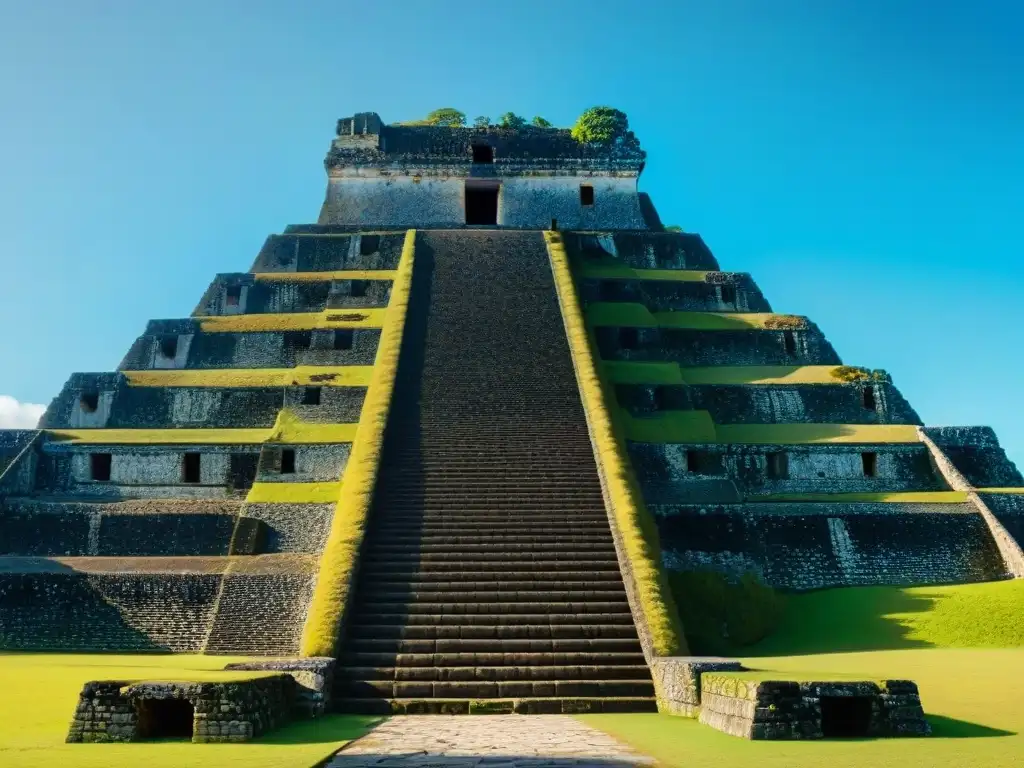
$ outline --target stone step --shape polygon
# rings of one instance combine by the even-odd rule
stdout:
[[[579,612],[568,610],[564,613],[553,612],[550,605],[537,604],[548,610],[542,613],[515,613],[458,611],[447,613],[373,611],[373,604],[367,604],[363,609],[355,611],[348,622],[348,626],[369,625],[402,626],[406,627],[421,626],[441,627],[446,626],[477,626],[496,627],[501,626],[578,625],[584,617],[587,624],[600,625],[620,625],[633,626],[632,614],[627,611],[612,612],[591,610]],[[461,603],[452,607],[461,608],[467,604]]]
[[[417,560],[397,561],[384,561],[369,560],[360,569],[361,574],[374,578],[424,580],[436,574],[446,579],[454,578],[456,574],[476,580],[481,580],[475,575],[489,572],[518,574],[531,572],[580,571],[592,566],[595,570],[608,571],[617,569],[617,561],[613,558],[588,560],[581,558],[554,560],[548,559],[502,559],[467,561],[450,561],[444,560],[422,561]]]
[[[409,699],[341,698],[335,702],[334,708],[338,713],[377,715],[445,714],[450,715],[475,713],[508,714],[560,714],[656,712],[657,706],[654,696],[646,697],[618,697],[524,698],[490,700],[464,699],[416,698]]]
[[[640,642],[634,638],[539,638],[535,639],[507,638],[500,639],[454,638],[423,639],[375,638],[349,637],[349,647],[352,651],[411,653],[513,653],[630,652],[641,652]]]
[[[619,680],[650,681],[650,669],[644,664],[620,665],[598,665],[576,664],[540,666],[514,665],[490,666],[457,666],[447,667],[431,664],[422,666],[338,666],[336,674],[337,678],[368,681],[377,680],[402,682],[411,681],[498,681],[525,680],[533,681],[580,680]]]
[[[587,624],[579,622],[582,617],[576,617],[576,624],[535,624],[489,625],[465,624],[445,625],[393,624],[370,624],[352,623],[347,630],[352,640],[367,639],[440,640],[445,639],[476,640],[530,640],[563,639],[570,640],[636,638],[635,626],[616,624]]]
[[[471,698],[568,697],[584,696],[601,697],[648,697],[654,695],[652,681],[614,680],[566,680],[544,681],[522,680],[500,681],[412,681],[346,680],[336,681],[335,695],[347,698],[446,698],[467,697]]]
[[[614,547],[609,535],[604,541],[559,540],[520,542],[510,541],[497,538],[491,541],[479,542],[458,541],[433,544],[428,542],[406,543],[395,543],[385,538],[370,543],[366,550],[376,559],[391,561],[402,558],[415,557],[422,559],[465,559],[469,557],[478,557],[482,559],[512,559],[520,557],[554,556],[563,555],[589,559],[597,554],[614,556]],[[494,552],[499,545],[502,551]]]
[[[526,652],[504,653],[483,652],[407,653],[363,651],[348,651],[340,657],[338,663],[343,667],[391,667],[404,669],[411,668],[461,668],[496,667],[514,669],[522,668],[537,670],[548,667],[593,667],[646,666],[642,652]]]

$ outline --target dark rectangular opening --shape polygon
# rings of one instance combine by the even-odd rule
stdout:
[[[861,454],[863,473],[865,477],[877,477],[877,453],[873,452],[865,452]]]
[[[579,189],[580,201],[583,206],[593,206],[595,201],[595,191],[593,185],[581,185]]]
[[[97,481],[109,481],[111,478],[112,458],[112,454],[108,453],[92,453],[90,456],[90,475],[92,480]]]
[[[353,330],[349,329],[339,329],[334,332],[333,347],[336,350],[350,350],[353,346]]]
[[[319,405],[321,402],[321,387],[305,387],[302,396],[302,405]]]
[[[379,251],[380,243],[380,235],[360,235],[360,255],[365,256],[371,255]]]
[[[696,474],[712,474],[711,470],[713,466],[712,454],[705,451],[691,449],[686,451],[686,466],[688,472]]]
[[[622,349],[636,349],[639,345],[639,331],[637,328],[627,327],[619,329],[619,347]]]
[[[602,280],[599,284],[599,301],[616,301],[623,300],[623,286],[620,281],[606,280]]]
[[[796,356],[797,352],[796,339],[793,331],[789,330],[784,330],[783,335],[784,345],[787,355],[792,356]]]
[[[159,351],[162,357],[172,359],[177,356],[178,342],[178,335],[161,335],[158,340]]]
[[[876,410],[876,401],[875,392],[873,386],[867,384],[862,391],[862,402],[864,408],[872,411]]]
[[[820,700],[822,719],[822,730],[824,738],[865,738],[869,736],[872,710],[872,696],[822,696]]]
[[[194,707],[189,700],[177,698],[163,698],[159,699],[142,699],[137,702],[137,734],[140,739],[191,739],[193,735]]]
[[[311,331],[289,331],[284,333],[284,345],[288,348],[303,350],[310,348],[312,339]]]
[[[365,297],[368,286],[368,281],[364,280],[352,280],[350,283],[350,296],[355,297]]]
[[[188,452],[183,455],[182,468],[182,481],[186,483],[199,483],[201,475],[201,454],[193,452]]]
[[[233,307],[239,306],[240,302],[242,287],[241,285],[231,285],[226,287],[226,306]]]
[[[556,218],[552,218],[550,221],[550,230],[553,231],[557,231],[558,229],[558,222]]]
[[[735,285],[720,285],[721,296],[721,300],[723,304],[735,307],[737,298],[737,291]]]
[[[229,479],[232,488],[238,490],[245,490],[251,488],[255,480],[258,468],[258,453],[232,453],[230,456]]]
[[[490,186],[484,187],[467,185],[465,191],[465,201],[466,224],[471,225],[497,225],[497,220],[499,186]]]
[[[672,407],[671,391],[665,387],[658,386],[654,388],[653,394],[653,398],[655,409],[659,411],[670,410]]]
[[[494,149],[492,146],[481,144],[472,145],[472,163],[494,164]]]
[[[767,474],[770,479],[788,479],[789,475],[788,458],[788,454],[783,452],[771,452],[766,455]]]
[[[296,470],[296,457],[294,449],[282,449],[281,453],[280,472],[282,474],[294,474]]]
[[[81,410],[87,413],[92,413],[96,411],[98,407],[99,392],[90,391],[88,392],[82,392],[80,396],[80,404]]]

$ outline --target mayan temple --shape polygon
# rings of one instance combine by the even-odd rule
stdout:
[[[841,586],[960,584],[1024,577],[1024,481],[988,427],[926,428],[886,373],[843,361],[811,319],[775,311],[749,274],[723,271],[699,235],[667,230],[638,184],[647,156],[632,132],[601,142],[582,142],[563,129],[387,125],[372,111],[340,120],[326,158],[327,190],[317,223],[293,225],[267,239],[247,273],[218,273],[188,318],[151,320],[113,373],[74,373],[33,430],[0,432],[0,649],[22,651],[183,653],[273,658],[250,666],[314,674],[319,707],[353,713],[547,713],[661,711],[697,716],[700,671],[737,669],[730,660],[692,660],[670,584],[671,572],[709,570],[791,592]],[[907,696],[909,718],[922,716],[916,692],[892,684],[885,696]],[[728,707],[711,712],[709,724],[739,733]]]

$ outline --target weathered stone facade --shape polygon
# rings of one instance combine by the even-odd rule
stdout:
[[[287,722],[292,716],[297,685],[290,675],[282,674],[247,680],[213,683],[102,681],[89,682],[83,687],[66,742],[135,742],[154,738],[187,737],[194,743],[239,742],[249,741]]]
[[[886,680],[879,682],[829,682],[761,681],[735,676],[706,673],[701,677],[701,697],[700,722],[735,736],[744,738],[780,740],[799,739],[918,736],[929,735],[930,727],[925,719],[917,687],[913,682],[904,680]]]

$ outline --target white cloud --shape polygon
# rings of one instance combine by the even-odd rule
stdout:
[[[43,405],[31,403],[22,403],[10,396],[0,394],[0,429],[30,429],[35,428],[46,407]]]

